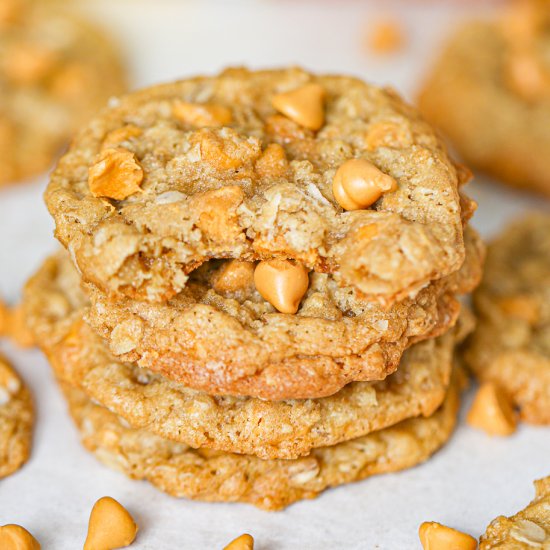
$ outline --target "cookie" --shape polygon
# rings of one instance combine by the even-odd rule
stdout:
[[[474,295],[475,310],[478,317],[477,328],[467,344],[464,355],[468,365],[481,382],[491,381],[497,384],[504,390],[519,409],[521,418],[526,421],[537,424],[550,424],[550,215],[532,214],[513,224],[489,246],[485,271],[481,285]]]
[[[449,139],[469,166],[481,169],[503,181],[521,188],[530,189],[550,195],[550,177],[547,167],[547,160],[550,154],[550,133],[547,122],[550,117],[550,63],[546,54],[550,40],[548,10],[546,2],[521,2],[508,16],[497,21],[471,22],[462,27],[450,38],[419,96],[420,109],[427,119],[440,129]]]
[[[19,469],[28,460],[31,450],[32,430],[34,419],[32,400],[30,393],[21,379],[4,357],[0,356],[0,478],[6,477]]]
[[[381,89],[350,77],[313,75],[297,68],[265,71],[230,69],[214,77],[201,77],[141,90],[115,101],[80,132],[52,175],[44,198],[56,224],[56,236],[70,252],[85,281],[94,284],[111,297],[125,297],[150,302],[164,302],[182,291],[191,272],[209,260],[230,258],[245,261],[292,259],[308,270],[332,274],[342,286],[353,286],[368,298],[388,304],[417,293],[429,283],[457,271],[464,261],[459,174],[432,128],[391,90]],[[378,199],[369,207],[351,210],[342,187],[358,166],[372,173]],[[332,190],[337,171],[352,159],[361,159],[338,174],[340,201],[346,202],[348,210],[342,209]]]
[[[301,499],[314,498],[327,488],[361,480],[376,474],[392,472],[412,467],[425,461],[449,439],[454,428],[459,405],[460,376],[455,376],[443,404],[432,416],[406,420],[394,426],[345,443],[313,450],[310,456],[294,460],[264,460],[250,456],[217,452],[204,449],[194,450],[183,444],[163,439],[146,431],[133,428],[106,409],[96,404],[82,392],[67,385],[62,386],[68,401],[70,412],[81,434],[83,445],[105,464],[135,479],[146,479],[158,488],[170,495],[207,501],[246,502],[267,510],[279,510]]]
[[[125,79],[118,51],[103,33],[77,18],[43,2],[28,2],[17,0],[2,0],[0,11],[0,166],[0,186],[34,176],[48,169],[72,135],[94,112],[105,104],[111,95],[121,93],[125,88]]]
[[[265,458],[294,458],[309,453],[312,448],[336,444],[394,424],[406,418],[420,415],[429,416],[442,402],[448,385],[455,343],[468,333],[472,324],[463,318],[457,328],[436,340],[431,339],[411,347],[404,355],[398,371],[384,381],[376,383],[361,382],[350,384],[332,396],[324,398],[270,402],[261,399],[210,395],[184,387],[146,369],[118,360],[110,354],[104,341],[70,308],[81,303],[74,290],[64,298],[62,287],[48,286],[53,271],[59,266],[61,278],[73,268],[67,261],[59,263],[54,259],[48,260],[26,290],[25,295],[33,299],[34,313],[27,307],[31,325],[58,378],[83,390],[96,401],[117,413],[133,425],[194,447],[206,447],[224,451],[251,454]]]
[[[536,497],[527,507],[511,517],[500,516],[491,522],[484,535],[481,536],[479,550],[495,550],[499,549],[520,550],[546,549],[550,544],[550,476],[545,478],[535,481]]]

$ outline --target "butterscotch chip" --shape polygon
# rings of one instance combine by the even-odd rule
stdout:
[[[511,517],[499,516],[488,525],[486,532],[481,536],[479,550],[507,549],[522,550],[533,550],[537,549],[544,550],[550,546],[550,476],[536,481],[535,482],[536,497],[527,507]]]
[[[484,383],[478,390],[467,417],[467,421],[471,426],[481,429],[491,435],[507,436],[515,432],[516,428],[516,415],[508,399],[501,389],[493,383]]]
[[[224,264],[216,274],[212,282],[214,290],[221,293],[229,292],[233,293],[241,291],[247,293],[251,290],[254,284],[254,271],[255,267],[253,263],[249,262],[242,262],[235,259]]]
[[[324,106],[325,90],[320,84],[314,83],[310,83],[291,91],[278,94],[272,97],[272,104],[278,111],[297,123],[311,130],[318,130],[324,125]]]
[[[90,515],[87,537],[84,546],[84,550],[112,550],[129,546],[134,540],[137,534],[138,528],[132,517],[126,509],[114,499],[110,497],[102,497],[95,503]]]
[[[192,103],[176,100],[173,107],[174,115],[180,120],[186,124],[198,127],[219,126],[228,126],[232,121],[232,113],[230,109],[221,105],[211,104]]]
[[[254,540],[252,536],[248,534],[243,534],[235,539],[223,548],[226,550],[253,550],[254,546]]]
[[[140,136],[143,132],[140,128],[132,124],[128,124],[110,132],[106,135],[102,145],[102,149],[118,148],[125,142],[129,141],[133,138]]]
[[[405,45],[405,31],[398,21],[390,19],[376,22],[370,30],[368,38],[368,44],[371,50],[378,53],[391,53],[399,50]]]
[[[256,163],[255,168],[260,177],[270,178],[276,178],[284,176],[288,172],[289,168],[284,148],[278,144],[274,143],[268,145]]]
[[[93,165],[89,168],[88,183],[91,193],[96,197],[102,197],[111,198],[117,200],[123,200],[140,191],[141,189],[140,185],[143,179],[143,170],[134,153],[122,148],[109,148],[102,151]]]
[[[435,522],[423,522],[419,529],[419,535],[422,546],[425,550],[477,550],[477,540],[471,536],[467,534]]]
[[[8,524],[6,525],[0,526],[0,547],[3,550],[40,550],[42,545],[34,538],[32,534],[23,527],[15,524]]]
[[[22,380],[11,366],[6,359],[0,356],[0,479],[15,472],[28,460],[31,449],[32,429],[34,421],[34,416],[31,395]],[[0,543],[0,549],[4,547]]]
[[[474,303],[478,321],[476,331],[469,340],[465,349],[464,356],[468,365],[482,384],[491,383],[499,387],[511,401],[513,407],[519,409],[520,418],[525,421],[538,424],[550,424],[550,309],[549,305],[550,255],[550,215],[533,213],[512,224],[490,244],[482,283],[474,295]]]

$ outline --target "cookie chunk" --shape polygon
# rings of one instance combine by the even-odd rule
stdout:
[[[482,283],[473,296],[478,322],[476,330],[468,342],[465,352],[466,362],[480,380],[494,382],[504,390],[519,409],[521,418],[528,422],[539,424],[550,424],[550,216],[534,214],[512,225],[489,246],[485,272]]]
[[[550,153],[550,62],[547,54],[550,42],[548,3],[533,1],[518,2],[511,12],[497,21],[471,22],[460,28],[449,41],[419,96],[419,106],[426,118],[445,133],[468,164],[481,169],[514,186],[535,190],[550,195],[550,177],[546,163]]]
[[[534,500],[524,509],[511,517],[500,516],[491,522],[484,535],[481,536],[479,550],[495,550],[500,549],[519,550],[546,549],[550,544],[550,477],[535,481],[536,496]]]
[[[437,339],[427,340],[410,348],[402,358],[399,370],[384,381],[376,383],[360,382],[350,384],[330,397],[316,399],[288,400],[272,402],[257,398],[214,396],[187,388],[149,370],[130,363],[124,363],[112,356],[105,343],[82,319],[82,308],[71,311],[71,303],[77,309],[85,300],[77,297],[78,287],[65,295],[62,286],[51,285],[52,271],[57,271],[62,279],[68,262],[47,261],[26,289],[24,304],[30,326],[48,357],[58,378],[83,390],[92,398],[124,418],[133,425],[192,446],[256,455],[262,458],[294,458],[309,453],[312,448],[336,444],[394,424],[406,418],[422,415],[429,416],[441,404],[448,386],[455,343],[463,338],[472,324],[463,318],[456,329]]]
[[[120,93],[125,89],[124,76],[118,53],[108,38],[94,28],[70,15],[64,14],[56,7],[43,2],[27,2],[19,0],[2,0],[0,11],[0,166],[0,186],[30,177],[46,170],[72,135],[94,112],[105,104],[111,95]]]
[[[225,262],[210,263],[195,271],[185,289],[167,304],[152,304],[126,299],[117,303],[110,301],[99,291],[86,285],[93,301],[86,317],[96,331],[107,338],[111,352],[118,361],[133,361],[185,386],[210,393],[238,395],[277,399],[330,396],[351,381],[381,380],[396,370],[404,350],[414,343],[444,333],[457,319],[459,304],[453,293],[466,293],[479,282],[484,251],[477,235],[469,228],[466,233],[467,259],[460,271],[421,291],[416,300],[408,299],[387,309],[364,300],[350,288],[340,288],[328,274],[314,274],[300,311],[295,315],[279,314],[257,293],[253,284],[240,282],[238,287],[227,287],[236,281],[227,274],[234,264]],[[80,279],[67,257],[60,254],[49,259],[27,285],[24,302],[25,315],[42,347],[49,347],[64,330],[89,308],[80,286]]]
[[[53,173],[45,197],[56,224],[56,237],[68,248],[83,277],[111,297],[126,297],[151,302],[164,302],[182,291],[191,272],[208,260],[229,258],[244,261],[291,259],[312,272],[332,274],[341,285],[354,287],[369,298],[387,304],[418,293],[427,284],[459,270],[464,258],[458,174],[439,139],[413,108],[405,104],[394,92],[343,76],[317,76],[295,68],[269,71],[227,70],[215,77],[202,77],[146,89],[121,98],[82,129]]]
[[[250,456],[212,451],[205,449],[194,450],[183,444],[164,439],[147,431],[132,428],[110,411],[94,403],[85,393],[66,385],[62,386],[68,401],[71,414],[81,434],[83,444],[105,464],[135,479],[146,479],[161,490],[174,496],[210,501],[246,502],[267,510],[279,510],[301,499],[314,498],[325,489],[366,478],[376,474],[392,472],[412,467],[426,460],[448,440],[454,428],[459,405],[460,376],[455,376],[442,406],[431,417],[406,420],[396,425],[338,445],[313,450],[310,456],[294,460],[264,460]]]
[[[34,420],[34,416],[31,395],[21,379],[4,357],[0,357],[0,479],[15,472],[28,460],[31,449],[32,429]]]

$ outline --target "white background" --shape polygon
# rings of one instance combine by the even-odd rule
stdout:
[[[37,420],[32,460],[18,473],[0,482],[0,524],[16,522],[30,529],[46,549],[76,549],[83,546],[90,508],[98,497],[108,494],[120,500],[134,515],[141,529],[134,548],[163,549],[203,548],[218,549],[243,532],[254,534],[257,550],[352,548],[418,549],[417,526],[424,520],[436,520],[478,536],[497,514],[513,514],[533,497],[532,480],[550,474],[550,429],[522,426],[512,438],[492,439],[461,423],[450,443],[425,465],[398,474],[381,476],[329,491],[316,500],[301,502],[280,513],[266,513],[247,505],[190,502],[165,496],[144,482],[131,481],[103,466],[82,449],[42,355],[36,351],[18,352],[5,343],[1,347],[14,361],[35,393]],[[96,0],[85,7],[91,15],[114,32],[125,49],[133,70],[133,85],[140,86],[196,73],[211,73],[229,64],[260,66],[299,64],[314,70],[353,73],[371,81],[393,85],[411,100],[443,36],[467,12],[442,5],[419,5],[405,8],[380,2],[385,14],[394,13],[406,24],[409,42],[405,51],[391,56],[372,56],[364,46],[366,29],[378,17],[372,3],[295,1],[186,2],[175,0]],[[32,184],[0,192],[0,293],[14,302],[25,279],[55,247],[51,222],[40,197],[47,178],[42,178]],[[468,190],[481,205],[473,223],[488,237],[526,208],[549,208],[550,202],[517,193],[478,177]],[[463,412],[471,398],[468,394]]]

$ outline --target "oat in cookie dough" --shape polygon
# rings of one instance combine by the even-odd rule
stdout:
[[[44,2],[28,2],[17,0],[2,0],[0,8],[0,166],[0,186],[30,177],[46,170],[75,131],[114,94],[120,94],[125,88],[125,78],[117,50],[103,34],[86,23]]]
[[[114,411],[133,425],[192,446],[256,455],[265,458],[294,458],[309,453],[313,447],[330,445],[389,426],[406,418],[420,415],[429,416],[442,403],[449,380],[454,345],[469,332],[472,323],[463,317],[456,329],[437,339],[428,340],[412,347],[404,355],[398,371],[384,381],[376,383],[352,383],[328,398],[269,402],[260,399],[210,395],[184,387],[146,369],[119,361],[110,354],[106,345],[81,319],[82,309],[71,310],[85,302],[67,276],[73,268],[67,260],[49,259],[26,287],[24,305],[29,324],[59,378],[80,388],[96,401]]]
[[[342,76],[317,76],[297,68],[267,71],[230,69],[214,77],[202,77],[146,89],[120,98],[82,129],[52,175],[45,199],[56,224],[56,236],[70,252],[84,279],[112,297],[126,297],[151,302],[165,302],[184,288],[190,274],[206,260],[231,258],[246,261],[289,259],[301,263],[308,271],[331,274],[337,281],[387,305],[417,293],[428,284],[458,270],[464,261],[459,174],[430,126],[393,92]],[[342,208],[333,194],[333,180],[340,166],[352,159],[366,160],[395,183],[378,188],[380,198],[369,207],[351,211]],[[357,184],[361,198],[367,182]],[[347,192],[357,192],[351,183]]]
[[[345,443],[313,450],[310,456],[294,460],[264,460],[250,456],[218,452],[206,449],[194,450],[183,444],[163,439],[146,431],[132,428],[110,411],[96,404],[81,391],[64,384],[62,388],[69,403],[70,412],[80,432],[83,444],[101,461],[135,479],[146,479],[161,490],[175,496],[210,501],[246,502],[267,510],[279,510],[301,499],[315,498],[324,489],[367,478],[372,475],[391,472],[412,467],[426,460],[448,440],[454,428],[459,405],[460,373],[456,372],[443,404],[432,416],[406,420],[393,426]]]
[[[497,21],[473,22],[464,25],[449,41],[419,96],[419,105],[423,114],[447,136],[470,166],[480,168],[512,185],[541,192],[550,195],[550,178],[547,162],[550,152],[550,40],[549,23],[550,3],[545,0],[516,2],[511,11]]]
[[[519,409],[521,419],[536,424],[550,424],[550,216],[534,213],[510,226],[489,246],[487,261],[482,283],[474,295],[474,305],[478,320],[476,330],[467,342],[464,355],[467,364],[481,382],[494,382],[502,389]]]
[[[479,550],[532,550],[536,549],[545,550],[550,546],[550,476],[545,478],[535,481],[535,488],[536,494],[535,498],[527,507],[511,517],[500,516],[493,520],[480,540]]]
[[[19,376],[5,358],[0,355],[0,478],[6,477],[19,469],[29,459],[31,448],[32,430],[34,419],[32,400],[30,393]]]

